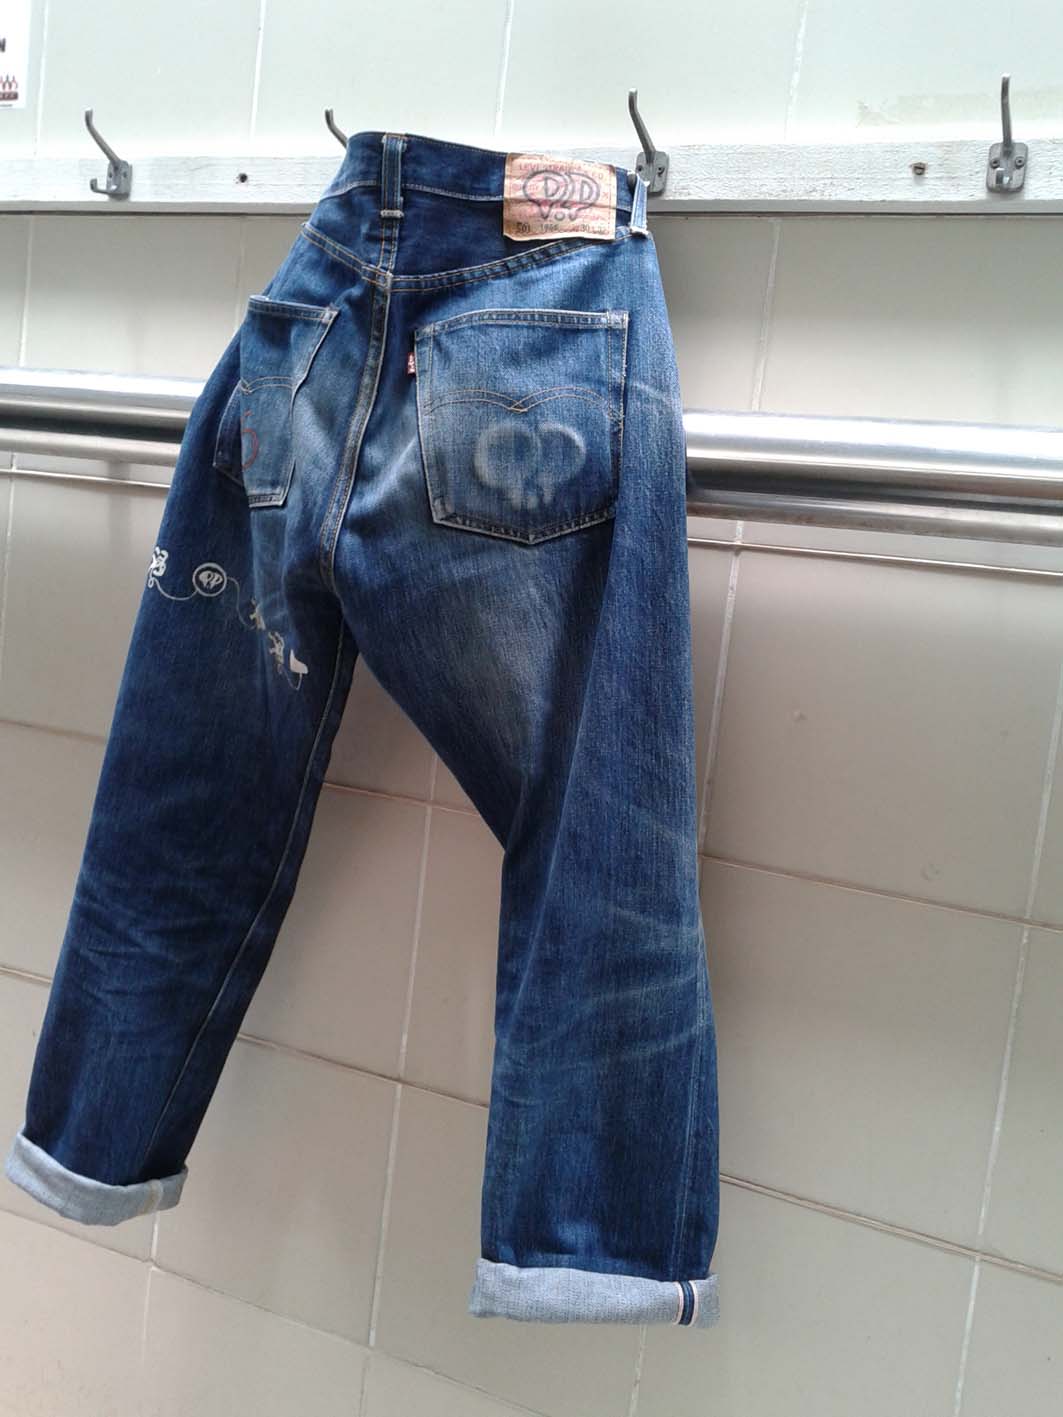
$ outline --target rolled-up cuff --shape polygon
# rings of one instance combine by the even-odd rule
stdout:
[[[169,1176],[126,1185],[107,1184],[67,1169],[47,1152],[26,1137],[21,1130],[15,1136],[5,1162],[4,1173],[13,1182],[37,1200],[63,1216],[87,1225],[113,1225],[150,1212],[176,1206],[187,1175],[187,1166]]]
[[[528,1321],[555,1322],[660,1323],[702,1327],[712,1326],[719,1320],[718,1274],[693,1279],[660,1281],[634,1276],[596,1272],[570,1267],[521,1267],[480,1258],[477,1262],[476,1275],[468,1303],[468,1313],[478,1317],[496,1316]]]

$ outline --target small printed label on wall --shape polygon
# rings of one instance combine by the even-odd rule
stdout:
[[[26,108],[26,93],[28,69],[28,49],[31,0],[7,0],[0,8],[0,109]]]

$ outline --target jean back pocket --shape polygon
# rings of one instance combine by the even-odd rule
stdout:
[[[416,327],[414,337],[418,427],[430,509],[434,522],[531,544],[607,519],[615,513],[621,461],[628,311],[490,308],[473,310]]]
[[[281,506],[288,496],[295,464],[294,414],[296,397],[318,350],[339,311],[337,307],[312,305],[251,295],[239,333],[240,374],[221,415],[215,442],[214,467],[242,487],[251,506]]]

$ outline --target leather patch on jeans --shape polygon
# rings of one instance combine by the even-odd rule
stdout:
[[[609,164],[537,153],[507,152],[505,167],[502,218],[502,234],[517,240],[580,236],[608,240],[616,239],[616,168]]]

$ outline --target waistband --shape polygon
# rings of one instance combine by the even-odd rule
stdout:
[[[349,136],[341,165],[320,199],[334,197],[359,187],[379,189],[384,210],[401,212],[401,192],[408,187],[471,200],[503,200],[506,151],[449,141],[423,134],[382,130],[362,130]],[[619,214],[630,214],[632,227],[641,229],[645,226],[648,183],[632,169],[609,163],[616,172],[616,209]]]

